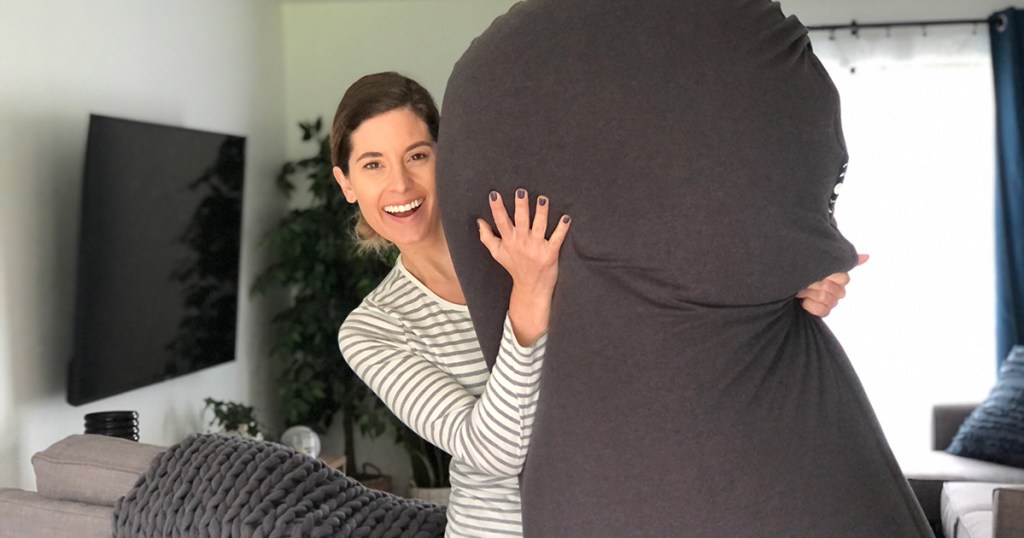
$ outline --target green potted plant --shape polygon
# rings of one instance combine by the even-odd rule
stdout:
[[[261,428],[255,416],[255,411],[254,407],[230,401],[220,401],[208,397],[204,399],[205,405],[204,410],[210,410],[213,416],[208,424],[209,432],[215,432],[257,439],[263,439]]]
[[[361,479],[354,446],[356,427],[372,438],[386,432],[390,412],[350,368],[339,351],[336,339],[340,324],[389,271],[393,260],[360,253],[352,232],[355,209],[344,198],[333,177],[328,135],[322,133],[322,121],[301,122],[302,141],[315,144],[317,150],[310,157],[284,163],[277,180],[279,188],[289,197],[295,192],[294,178],[306,183],[311,200],[305,208],[291,210],[264,239],[273,262],[254,280],[253,291],[260,294],[282,289],[288,297],[288,306],[273,317],[275,333],[270,354],[280,369],[277,373],[278,394],[286,426],[304,425],[324,434],[338,416],[345,438],[344,453],[349,474]]]

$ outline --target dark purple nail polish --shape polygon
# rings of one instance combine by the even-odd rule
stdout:
[[[571,220],[571,219],[568,215],[564,215],[562,219],[563,223],[564,223],[568,224]]]
[[[538,204],[541,206],[545,206],[547,202],[547,199],[543,197],[540,197],[538,200]]]
[[[527,192],[523,189],[518,189],[516,192],[516,196],[520,199],[526,198],[525,197]]]
[[[498,193],[494,191],[491,191],[489,196],[491,201],[496,201],[498,197]]]

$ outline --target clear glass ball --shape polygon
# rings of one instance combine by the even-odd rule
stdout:
[[[294,426],[284,431],[281,437],[281,443],[307,455],[314,458],[318,457],[321,449],[321,442],[319,437],[311,428],[304,426]]]

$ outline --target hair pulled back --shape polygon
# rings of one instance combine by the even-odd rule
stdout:
[[[363,122],[381,114],[400,108],[409,108],[426,124],[433,142],[437,141],[439,129],[439,114],[433,97],[417,82],[395,72],[384,72],[364,76],[349,87],[340,101],[332,125],[330,140],[331,157],[333,165],[339,167],[345,176],[349,176],[349,161],[352,150],[351,135]],[[389,247],[390,243],[376,232],[357,209],[355,232],[361,248],[379,252]]]

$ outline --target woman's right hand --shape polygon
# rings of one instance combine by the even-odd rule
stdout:
[[[558,274],[558,256],[571,221],[568,215],[563,215],[549,238],[545,238],[550,202],[546,196],[538,196],[532,224],[529,217],[529,196],[525,189],[518,189],[515,194],[513,220],[509,217],[499,193],[492,191],[489,196],[490,208],[498,235],[494,233],[485,220],[478,219],[480,239],[495,260],[512,276],[513,286],[509,307],[509,316],[518,344],[529,347],[547,331],[550,312],[551,300]]]

